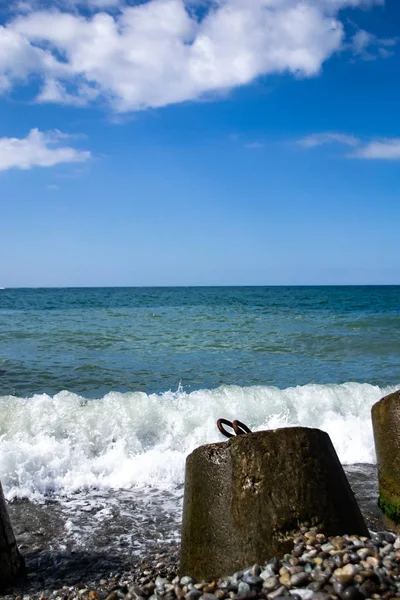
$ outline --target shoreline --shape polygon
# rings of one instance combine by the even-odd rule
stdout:
[[[8,600],[20,596],[29,596],[31,600],[49,597],[54,590],[60,590],[65,584],[73,594],[83,589],[102,589],[98,592],[103,599],[105,587],[117,585],[116,581],[126,579],[134,586],[146,571],[175,575],[179,564],[180,539],[177,535],[180,524],[180,501],[176,499],[175,513],[164,512],[155,500],[143,506],[133,492],[126,492],[126,500],[119,509],[123,514],[130,508],[132,512],[131,521],[118,521],[119,515],[110,513],[108,521],[96,525],[96,514],[90,508],[90,495],[81,499],[79,506],[86,509],[82,514],[82,537],[85,532],[85,523],[93,525],[94,531],[84,547],[76,543],[65,544],[65,516],[60,511],[60,503],[53,499],[41,505],[24,500],[14,501],[8,505],[18,544],[27,563],[28,579],[24,585],[17,586],[12,594],[5,595]],[[367,525],[371,531],[387,531],[377,504],[376,465],[351,465],[344,468]],[[143,543],[140,550],[138,544],[139,537],[131,538],[131,543],[124,546],[120,530],[124,527],[129,528],[135,520],[142,521],[135,534],[142,537]],[[115,492],[101,496],[101,502],[109,501],[111,505]],[[79,501],[72,499],[72,508],[77,514]],[[120,535],[120,546],[115,545],[116,535]],[[114,542],[114,546],[107,546],[107,539]],[[166,503],[162,496],[156,500]],[[101,600],[95,596],[90,600]]]

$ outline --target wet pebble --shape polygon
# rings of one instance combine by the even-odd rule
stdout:
[[[365,597],[356,586],[350,586],[345,589],[341,595],[342,600],[364,600]]]

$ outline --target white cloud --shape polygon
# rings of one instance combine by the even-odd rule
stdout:
[[[373,159],[400,160],[400,138],[391,138],[373,139],[368,141],[364,141],[352,135],[333,132],[323,132],[309,135],[297,141],[298,145],[309,149],[328,144],[334,143],[354,147],[353,151],[346,155],[346,158]]]
[[[394,55],[393,49],[396,45],[399,38],[379,38],[371,33],[361,29],[359,29],[352,38],[350,46],[353,52],[353,54],[365,60],[375,60],[378,58],[388,58]]]
[[[130,6],[117,0],[60,0],[46,4],[46,0],[36,0],[28,12],[21,13],[0,30],[0,87],[9,90],[30,75],[39,76],[43,84],[38,101],[85,105],[97,99],[107,100],[117,112],[125,112],[197,99],[250,83],[262,75],[285,73],[306,77],[318,76],[324,62],[344,45],[344,29],[337,12],[344,7],[355,7],[379,4],[382,0],[213,0],[151,0]],[[200,3],[206,15],[200,18],[193,9]],[[80,13],[78,8],[84,4],[95,12]]]
[[[0,138],[0,171],[14,168],[25,169],[29,169],[35,166],[50,167],[62,163],[82,162],[88,160],[91,156],[90,152],[77,150],[71,147],[62,145],[62,141],[67,135],[57,131],[51,132],[41,132],[37,129],[32,129],[26,138]]]
[[[312,148],[323,145],[327,144],[336,143],[351,146],[356,146],[359,144],[359,140],[354,136],[341,133],[329,132],[321,132],[323,133],[318,133],[307,136],[298,141],[298,144],[306,148]]]
[[[54,73],[55,76],[62,76],[65,67],[57,61],[50,52],[40,48],[32,46],[27,38],[14,30],[0,25],[0,93],[11,89],[14,83],[18,81],[24,81],[32,73]]]
[[[396,160],[400,160],[400,138],[385,138],[387,139],[373,140],[353,152],[348,156],[351,158],[374,159]]]
[[[260,149],[266,146],[265,145],[265,144],[261,142],[250,142],[245,144],[245,147],[249,149]]]

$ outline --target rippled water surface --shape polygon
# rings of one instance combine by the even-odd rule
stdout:
[[[68,390],[90,397],[100,396],[110,391],[141,391],[157,393],[177,388],[180,381],[186,391],[202,388],[212,389],[222,385],[271,385],[281,387],[317,383],[367,382],[383,386],[400,383],[400,287],[392,286],[364,287],[145,288],[20,289],[0,290],[0,371],[1,393],[22,396]]]

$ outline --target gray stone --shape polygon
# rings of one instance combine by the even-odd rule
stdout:
[[[183,585],[188,585],[196,582],[192,577],[188,576],[183,576],[180,580],[180,584]]]
[[[263,588],[268,591],[273,591],[271,590],[275,589],[279,582],[279,579],[277,575],[270,577],[266,578],[263,584]]]
[[[341,596],[343,600],[364,600],[365,596],[354,586],[350,586],[344,590]]]
[[[261,577],[265,580],[269,578],[274,576],[276,574],[275,572],[270,565],[267,565],[265,569],[261,572],[260,577]]]
[[[321,551],[325,553],[328,553],[334,550],[334,546],[330,543],[328,541],[328,543],[321,545]]]
[[[305,547],[304,543],[302,543],[300,544],[295,546],[294,550],[292,551],[292,555],[295,557],[299,557],[301,556],[303,552]]]
[[[314,592],[319,592],[323,586],[323,585],[321,582],[317,581],[312,581],[312,582],[308,584],[306,589],[310,590]]]
[[[133,598],[137,598],[142,597],[145,595],[143,589],[135,585],[129,588],[129,593],[131,594]]]
[[[336,581],[333,582],[333,587],[335,594],[341,597],[341,596],[343,592],[346,588],[347,587],[346,584]]]
[[[202,592],[201,591],[196,589],[192,589],[185,595],[185,599],[188,600],[197,600],[202,596]]]
[[[256,576],[252,575],[248,575],[243,577],[243,581],[253,587],[260,587],[262,586],[264,582],[263,578]]]
[[[155,584],[157,588],[163,588],[164,586],[164,585],[169,583],[167,579],[165,578],[160,577],[162,576],[157,576],[156,581],[155,579]]]
[[[309,582],[309,574],[303,571],[295,574],[291,576],[290,581],[291,585],[295,587],[299,587],[304,586]]]
[[[249,584],[242,581],[241,580],[238,586],[238,593],[242,594],[245,593],[249,592],[250,590],[251,589]]]
[[[364,596],[369,598],[378,591],[378,586],[376,582],[372,579],[368,579],[360,585],[359,590]]]
[[[282,585],[283,586],[280,586],[275,590],[271,592],[267,595],[268,600],[276,600],[280,597],[289,595],[288,589],[286,586]]]

